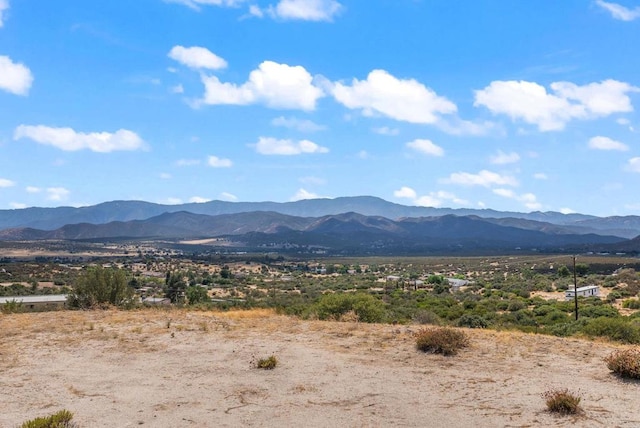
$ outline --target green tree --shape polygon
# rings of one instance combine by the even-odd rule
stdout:
[[[186,289],[186,295],[189,305],[193,305],[201,303],[210,302],[210,299],[207,292],[206,288],[198,286],[191,286]]]
[[[184,280],[184,276],[182,272],[167,272],[165,279],[166,293],[166,297],[170,299],[172,303],[179,303],[183,302],[185,295],[185,291],[187,286]]]
[[[96,266],[88,269],[81,275],[78,278],[69,297],[69,302],[71,307],[84,308],[90,308],[102,305],[109,304],[117,306],[124,306],[132,303],[134,294],[133,290],[128,284],[127,276],[123,270],[110,268],[106,269],[100,266]]]
[[[568,277],[571,273],[567,266],[565,265],[559,267],[557,273],[559,277]]]

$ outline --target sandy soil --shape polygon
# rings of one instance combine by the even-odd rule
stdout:
[[[412,335],[419,327],[296,320],[263,311],[225,313],[148,310],[135,312],[103,311],[0,315],[0,427],[14,428],[25,420],[67,409],[72,411],[80,427],[216,427],[220,426],[339,427],[535,427],[545,426],[640,427],[640,383],[623,381],[610,374],[601,359],[618,346],[612,344],[516,333],[470,330],[471,346],[452,358],[416,352]],[[541,393],[553,387],[567,387],[583,395],[583,416],[558,417],[546,412]],[[273,371],[254,369],[255,360],[275,354],[279,363]]]

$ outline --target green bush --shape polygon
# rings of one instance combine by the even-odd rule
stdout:
[[[624,378],[640,379],[640,349],[628,349],[626,350],[618,350],[613,352],[604,359],[609,369],[616,374]]]
[[[464,331],[446,327],[437,327],[420,330],[416,334],[416,345],[417,349],[424,352],[441,354],[447,356],[456,354],[461,349],[469,345],[468,335]]]
[[[462,327],[475,328],[486,328],[489,326],[489,322],[483,317],[479,315],[471,314],[464,314],[458,321],[458,326]]]
[[[362,293],[349,293],[339,294],[324,294],[313,307],[311,311],[316,314],[319,319],[324,320],[339,320],[345,315],[350,312],[354,312],[359,321],[369,323],[384,322],[386,313],[384,303],[376,297]]]
[[[628,299],[623,301],[623,306],[624,308],[633,309],[640,309],[640,300],[638,299]]]
[[[437,314],[432,311],[428,310],[418,310],[413,317],[414,322],[421,324],[427,324],[440,325],[442,322],[441,318]]]
[[[78,426],[72,422],[73,414],[72,412],[66,410],[62,410],[50,416],[43,417],[39,417],[25,422],[19,428],[74,428]]]
[[[613,340],[631,344],[640,343],[640,328],[638,325],[628,321],[623,318],[615,318],[601,317],[589,321],[582,331],[586,334],[590,336],[606,337]]]
[[[14,299],[15,300],[11,300],[7,301],[2,305],[1,310],[2,313],[6,314],[23,312],[23,305],[21,301],[18,301]]]
[[[542,396],[545,400],[547,408],[550,412],[567,415],[568,414],[577,414],[583,412],[580,407],[581,397],[577,394],[572,392],[565,388],[563,389],[555,389],[549,390],[543,393]]]

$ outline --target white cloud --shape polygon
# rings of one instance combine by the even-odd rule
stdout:
[[[538,210],[542,208],[542,205],[537,201],[537,197],[532,193],[518,194],[511,190],[502,188],[498,188],[492,190],[494,194],[503,197],[516,200],[522,203],[527,209],[532,210]]]
[[[390,136],[396,136],[400,133],[399,129],[395,128],[391,128],[384,126],[386,127],[379,127],[371,129],[376,133],[381,135]]]
[[[303,66],[291,66],[270,61],[264,61],[258,68],[250,73],[248,81],[241,85],[221,82],[216,76],[202,76],[202,81],[205,86],[205,95],[195,105],[203,104],[214,105],[245,105],[261,103],[271,108],[288,109],[298,109],[310,111],[315,109],[317,100],[324,96],[323,91],[319,88],[313,85],[313,78]]]
[[[233,164],[231,160],[229,159],[224,158],[220,158],[216,156],[209,156],[208,159],[208,165],[215,168],[227,168],[232,166]]]
[[[290,201],[295,201],[309,199],[316,199],[325,198],[317,194],[306,190],[304,188],[300,188],[291,198]]]
[[[517,180],[513,177],[496,173],[488,170],[482,170],[477,174],[473,174],[465,172],[452,173],[449,178],[441,180],[442,182],[467,186],[479,186],[490,187],[494,185],[500,185],[517,186],[518,184]]]
[[[137,150],[145,148],[145,143],[136,133],[122,128],[114,133],[105,132],[89,133],[77,132],[71,128],[57,128],[40,125],[36,126],[20,125],[15,129],[14,136],[15,140],[26,138],[45,145],[50,145],[65,151],[76,151],[86,149],[96,152],[105,153],[116,151],[128,151]]]
[[[15,63],[7,56],[0,55],[0,89],[13,94],[25,96],[29,94],[28,93],[34,80],[31,71],[27,67],[20,63]]]
[[[596,4],[610,13],[614,19],[625,21],[632,21],[640,17],[640,7],[635,7],[634,9],[630,9],[618,4],[601,0],[596,0]]]
[[[214,6],[233,7],[237,6],[246,1],[247,0],[164,0],[165,2],[170,3],[175,3],[184,5],[192,9],[200,11],[200,6]]]
[[[341,4],[334,0],[280,0],[276,6],[269,7],[268,12],[272,17],[287,20],[322,21],[332,21],[334,17],[338,15],[343,8]]]
[[[601,136],[597,136],[591,138],[588,143],[588,147],[592,149],[600,150],[628,151],[629,147],[625,144],[607,137]]]
[[[42,189],[34,186],[28,186],[24,189],[28,192],[26,193],[38,193],[42,191]]]
[[[629,160],[627,164],[627,169],[632,172],[640,173],[640,157],[636,157],[629,159]]]
[[[192,196],[194,197],[189,198],[189,202],[194,203],[205,203],[210,201],[210,199],[205,198],[197,196]]]
[[[320,131],[326,129],[326,126],[319,125],[312,121],[307,119],[299,119],[294,117],[286,118],[282,116],[274,119],[271,122],[272,125],[296,130],[302,132],[313,132]]]
[[[498,164],[498,165],[514,163],[518,162],[520,159],[520,155],[514,152],[509,153],[505,153],[500,150],[499,149],[497,154],[490,157],[490,162],[493,164]]]
[[[625,126],[630,124],[630,120],[626,118],[618,118],[617,120],[616,118],[616,123],[618,123],[620,125]]]
[[[447,134],[459,136],[484,136],[496,132],[503,133],[505,132],[494,123],[489,121],[475,122],[462,119],[455,117],[445,119],[439,118],[435,123],[436,127]]]
[[[70,193],[70,191],[65,188],[61,187],[50,187],[46,189],[47,195],[47,199],[53,201],[61,201],[67,199],[67,198]]]
[[[449,192],[442,191],[432,192],[426,195],[419,196],[415,190],[407,186],[403,186],[398,190],[394,191],[394,197],[401,198],[410,199],[414,205],[418,206],[433,207],[440,207],[447,201],[460,205],[468,205],[468,201],[459,198],[455,195]]]
[[[427,139],[416,139],[412,141],[405,144],[407,147],[423,154],[440,157],[444,155],[444,149],[438,146],[431,141]]]
[[[177,161],[176,160],[176,165],[182,167],[198,165],[200,164],[200,160],[196,159],[181,159]]]
[[[185,47],[178,45],[171,49],[168,55],[169,57],[190,68],[197,69],[206,69],[217,70],[227,68],[227,62],[222,58],[205,48],[196,46],[192,47]]]
[[[249,15],[252,16],[259,18],[262,18],[264,15],[264,13],[260,7],[256,5],[250,5],[249,10]]]
[[[23,203],[11,202],[10,201],[9,206],[13,209],[22,209],[27,208],[27,205]]]
[[[332,85],[332,93],[337,101],[350,109],[361,109],[365,115],[381,114],[399,121],[422,124],[432,124],[437,122],[440,114],[449,114],[457,111],[456,105],[444,97],[437,95],[434,91],[413,79],[398,79],[384,70],[372,70],[366,80],[360,81],[354,78],[350,87],[339,82]]]
[[[8,0],[0,0],[0,28],[3,27],[3,15],[5,11],[9,9],[9,4]]]
[[[355,155],[360,159],[367,159],[370,157],[369,153],[365,150],[361,150]]]
[[[173,178],[172,177],[172,175],[168,173],[162,173],[159,175],[161,179],[165,179],[165,180]]]
[[[417,194],[415,190],[409,187],[403,186],[398,190],[394,191],[394,197],[399,198],[417,199]]]
[[[560,208],[560,213],[565,214],[572,214],[576,211],[570,208]]]
[[[171,205],[178,205],[183,203],[182,200],[183,199],[172,197],[168,197],[165,202],[166,204]]]
[[[180,94],[184,93],[184,87],[181,85],[183,84],[179,84],[175,86],[174,85],[171,89],[171,92],[176,94]]]
[[[539,180],[547,180],[548,178],[548,176],[544,173],[536,173],[532,176],[536,179]]]
[[[238,197],[230,193],[226,192],[222,192],[219,197],[220,197],[220,199],[225,201],[236,202],[238,199]]]
[[[318,153],[325,153],[330,152],[328,148],[320,146],[312,141],[306,140],[302,140],[297,142],[287,139],[279,139],[268,137],[260,137],[258,142],[255,146],[257,152],[264,155],[294,155]]]
[[[0,178],[0,188],[6,188],[15,186],[15,182],[14,182],[11,180],[3,178]]]
[[[556,82],[551,84],[551,93],[547,92],[546,88],[534,82],[522,81],[495,81],[483,89],[475,91],[475,106],[483,106],[489,109],[493,114],[506,114],[513,120],[520,120],[537,126],[540,131],[562,130],[568,122],[574,119],[590,119],[607,116],[614,113],[628,112],[634,110],[627,92],[637,92],[639,89],[626,83],[613,80],[606,80],[599,83],[592,83],[582,86],[578,86],[570,82]]]

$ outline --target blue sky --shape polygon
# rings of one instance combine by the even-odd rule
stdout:
[[[90,205],[110,200],[142,200],[170,204],[211,200],[283,202],[307,198],[371,195],[407,205],[507,210],[579,212],[598,215],[640,215],[640,118],[637,111],[640,105],[640,1],[575,0],[547,1],[461,0],[151,0],[92,2],[84,0],[0,0],[0,210],[35,206]]]

